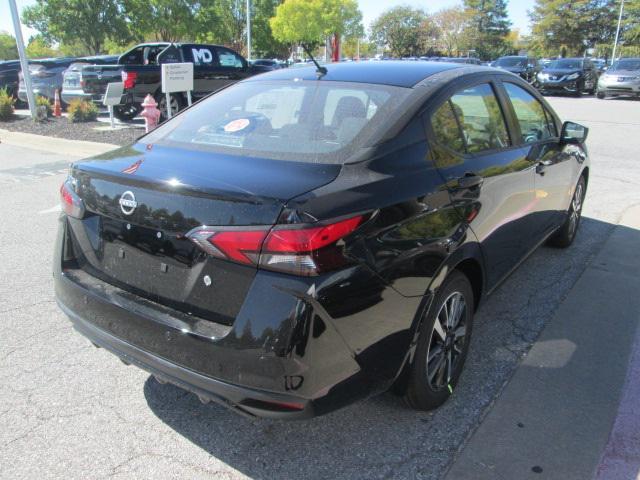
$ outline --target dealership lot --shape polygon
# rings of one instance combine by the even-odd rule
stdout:
[[[551,97],[550,101],[561,117],[587,125],[591,130],[588,143],[593,161],[582,226],[575,243],[568,251],[541,248],[487,301],[477,315],[471,353],[458,390],[445,406],[434,413],[417,413],[406,408],[399,399],[388,393],[323,417],[297,423],[245,419],[214,405],[201,405],[194,396],[169,385],[161,385],[140,370],[125,367],[113,356],[90,346],[86,340],[74,332],[53,301],[50,260],[57,221],[58,190],[68,156],[0,144],[0,198],[4,206],[0,248],[4,262],[0,286],[0,314],[4,328],[0,343],[0,476],[7,478],[99,478],[103,477],[270,478],[439,478],[507,381],[521,358],[594,256],[598,253],[625,209],[640,202],[638,156],[640,149],[640,102],[635,100]]]

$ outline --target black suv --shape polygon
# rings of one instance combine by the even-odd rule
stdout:
[[[590,59],[584,58],[563,58],[554,60],[547,65],[538,76],[538,83],[540,91],[544,93],[571,93],[577,96],[581,96],[585,92],[590,94],[594,94],[596,90],[599,76],[597,68]]]

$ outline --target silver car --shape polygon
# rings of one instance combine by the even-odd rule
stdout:
[[[618,60],[604,73],[600,76],[597,89],[597,97],[602,99],[607,96],[634,95],[640,98],[640,58],[624,58]]]
[[[29,61],[29,70],[34,94],[45,97],[51,101],[54,100],[56,90],[61,90],[63,81],[63,73],[75,59],[69,58],[50,58],[52,59],[32,60]],[[19,84],[18,97],[22,102],[27,102],[27,95],[23,76],[21,71],[19,77]]]

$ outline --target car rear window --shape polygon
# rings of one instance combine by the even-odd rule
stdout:
[[[354,150],[369,139],[388,116],[389,112],[409,94],[411,90],[399,87],[344,82],[300,81],[262,81],[236,84],[204,100],[160,127],[145,137],[144,141],[224,153],[284,160],[318,163],[343,163]]]

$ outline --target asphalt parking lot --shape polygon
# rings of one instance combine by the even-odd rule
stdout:
[[[451,400],[435,413],[417,413],[406,408],[400,399],[388,393],[310,421],[290,423],[266,420],[248,420],[215,405],[203,405],[192,395],[170,385],[161,385],[143,371],[125,366],[105,350],[97,350],[74,331],[53,300],[50,263],[57,221],[58,191],[69,156],[0,144],[0,202],[3,206],[0,227],[0,255],[3,260],[0,278],[0,320],[3,326],[0,344],[0,478],[333,478],[441,478],[454,456],[489,409],[521,359],[588,264],[606,241],[624,210],[640,203],[640,155],[640,100],[549,97],[561,117],[583,123],[590,128],[588,144],[593,164],[581,228],[574,245],[568,251],[542,247],[483,305],[476,318],[470,355],[460,385]]]

